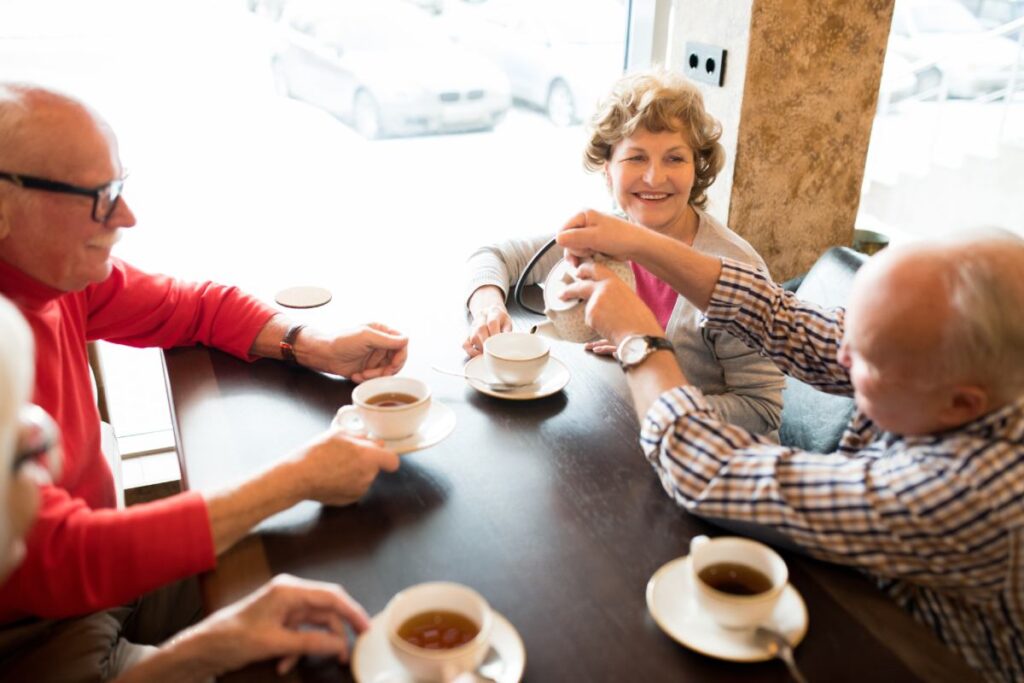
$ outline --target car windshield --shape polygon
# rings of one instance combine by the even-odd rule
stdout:
[[[316,27],[316,34],[321,41],[347,51],[353,50],[383,52],[387,51],[394,52],[412,47],[437,49],[448,41],[420,10],[397,3],[378,2],[363,4],[341,2],[336,5],[319,5],[320,11],[310,20]]]
[[[912,11],[914,24],[920,33],[931,34],[947,33],[962,34],[979,32],[983,30],[977,19],[962,5],[955,3],[946,3],[930,3],[914,7]]]

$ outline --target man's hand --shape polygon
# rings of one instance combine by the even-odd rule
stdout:
[[[556,237],[558,244],[565,248],[566,259],[576,267],[583,259],[592,257],[596,253],[601,253],[619,260],[637,260],[636,256],[652,232],[648,229],[607,214],[589,209],[574,215],[560,230]]]
[[[503,332],[510,332],[513,328],[512,321],[504,303],[504,294],[501,289],[489,285],[478,288],[470,298],[468,306],[472,319],[469,332],[463,346],[468,356],[474,357],[482,353],[484,342],[487,338]]]
[[[282,658],[278,663],[278,674],[287,673],[302,655],[336,656],[341,663],[347,662],[349,658],[346,623],[358,634],[369,628],[370,621],[365,610],[338,585],[280,575],[247,597],[215,613],[191,629],[174,638],[166,648],[166,656],[173,656],[179,652],[204,663],[204,667],[213,677],[236,670],[248,664],[272,658]],[[155,680],[163,680],[158,671],[154,670]]]
[[[300,449],[292,456],[289,469],[293,489],[299,499],[315,500],[327,505],[348,505],[362,497],[369,488],[381,470],[392,472],[397,470],[400,463],[398,455],[384,447],[382,442],[353,435],[339,429],[330,429]]]
[[[243,482],[220,491],[205,494],[215,552],[221,554],[244,536],[258,522],[303,500],[313,500],[330,505],[346,505],[354,502],[364,495],[380,471],[396,471],[399,466],[399,457],[392,451],[384,448],[381,442],[353,436],[339,429],[332,429],[321,434],[289,456]]]
[[[586,300],[585,319],[587,324],[605,338],[596,345],[616,347],[622,338],[630,334],[648,334],[660,336],[664,334],[654,315],[629,286],[603,265],[587,262],[577,268],[577,281],[565,288],[561,298],[568,300],[579,298]]]
[[[296,358],[301,365],[317,370],[347,377],[358,383],[372,378],[396,374],[403,366],[407,358],[408,348],[408,338],[396,330],[380,323],[373,322],[354,330],[330,337],[308,328],[301,331],[294,346]]]

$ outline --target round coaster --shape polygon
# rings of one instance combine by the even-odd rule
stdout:
[[[279,305],[291,308],[315,308],[326,304],[331,301],[332,295],[329,290],[320,287],[310,286],[297,286],[284,289],[276,294],[275,299]]]

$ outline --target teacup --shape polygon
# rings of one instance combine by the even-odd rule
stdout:
[[[768,546],[752,540],[738,537],[718,537],[711,539],[705,536],[697,536],[690,541],[690,565],[697,604],[721,626],[730,629],[751,629],[765,623],[773,612],[788,582],[788,570],[782,558]]]
[[[538,380],[548,363],[550,356],[550,348],[547,340],[537,335],[517,332],[506,332],[487,338],[484,343],[485,364],[492,375],[502,382],[518,385],[528,385]]]
[[[407,377],[382,377],[369,380],[356,387],[352,393],[353,404],[341,407],[333,420],[334,425],[352,433],[366,433],[385,440],[401,439],[415,434],[429,413],[431,402],[430,388],[422,381]]]
[[[404,668],[418,681],[449,681],[462,673],[475,670],[485,659],[490,646],[493,617],[489,603],[476,591],[461,584],[449,582],[428,582],[412,586],[396,594],[386,606],[384,620],[388,641],[395,656]],[[454,614],[478,630],[467,642],[451,647],[445,645],[432,649],[408,641],[399,633],[415,632],[415,624],[439,613]]]

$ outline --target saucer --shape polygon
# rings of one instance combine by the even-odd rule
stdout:
[[[373,618],[370,628],[357,638],[351,660],[351,671],[357,683],[415,683],[413,678],[403,669],[391,651],[383,623],[383,612]],[[502,674],[498,678],[499,683],[519,683],[525,668],[525,650],[522,640],[514,626],[503,616],[492,608],[493,621],[492,646],[497,650],[505,664]]]
[[[678,643],[707,656],[730,661],[755,662],[771,660],[774,656],[771,650],[754,640],[753,630],[731,630],[720,627],[706,612],[700,611],[696,603],[689,555],[668,562],[656,571],[647,584],[646,599],[648,609],[658,626]],[[786,636],[794,648],[802,641],[808,629],[808,615],[803,599],[790,583],[784,590],[776,608],[765,625]]]
[[[547,397],[560,391],[569,383],[570,373],[567,367],[556,358],[550,357],[549,362],[538,380],[533,383],[511,391],[496,391],[490,388],[486,383],[501,381],[491,375],[486,367],[483,355],[474,357],[463,366],[467,382],[471,387],[484,394],[501,399],[516,400],[529,400]]]
[[[426,417],[416,433],[402,439],[382,440],[385,446],[400,455],[427,448],[438,443],[448,436],[454,429],[456,422],[456,415],[453,409],[436,399],[431,400],[431,405]],[[371,433],[369,438],[377,438]]]

